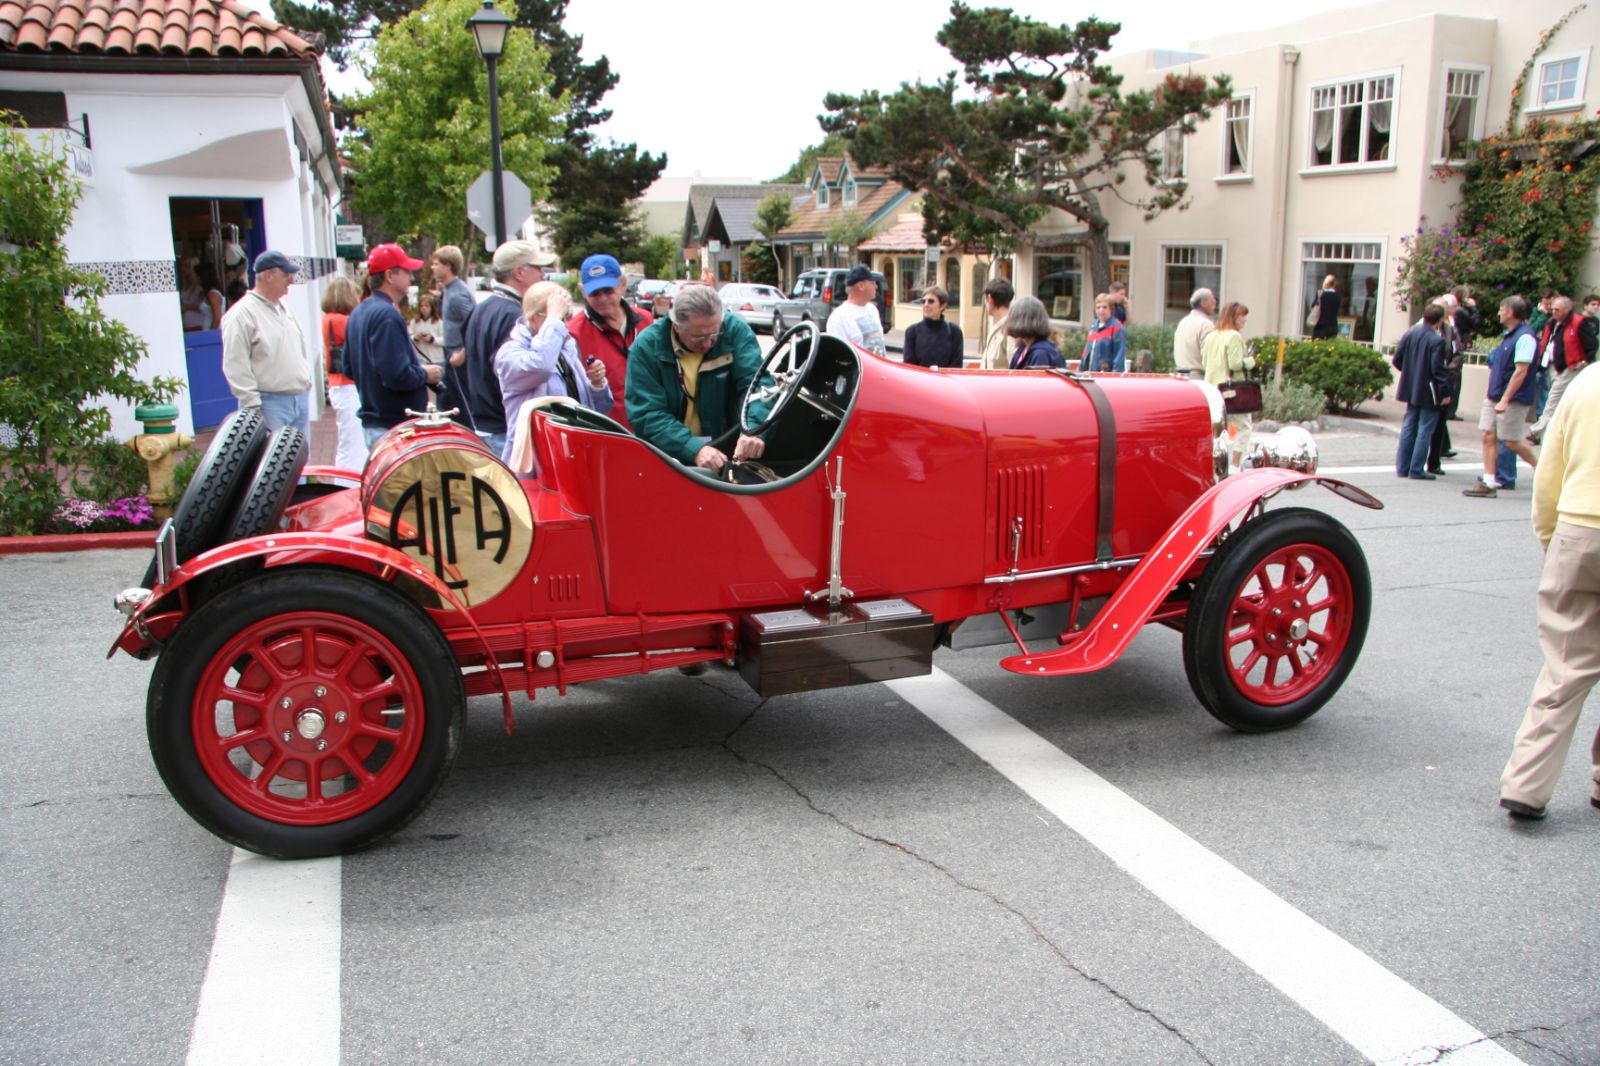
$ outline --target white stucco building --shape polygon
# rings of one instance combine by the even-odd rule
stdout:
[[[1191,136],[1171,140],[1166,164],[1189,183],[1189,206],[1146,222],[1139,211],[1108,198],[1113,277],[1128,280],[1134,321],[1177,321],[1193,288],[1204,285],[1252,307],[1248,333],[1301,335],[1313,295],[1325,275],[1333,273],[1346,300],[1339,320],[1343,332],[1359,340],[1392,344],[1409,324],[1392,291],[1403,239],[1425,218],[1435,224],[1453,218],[1462,180],[1435,172],[1452,157],[1451,145],[1501,130],[1511,107],[1511,89],[1546,32],[1574,9],[1570,0],[1531,0],[1514,8],[1489,0],[1457,0],[1446,12],[1433,0],[1394,0],[1316,15],[1294,23],[1195,42],[1187,53],[1144,51],[1112,60],[1127,90],[1154,87],[1170,72],[1231,76],[1233,97]],[[1582,7],[1549,41],[1529,72],[1520,112],[1557,116],[1594,115],[1600,99],[1591,61],[1600,33],[1600,7]],[[1093,306],[1081,225],[1059,213],[1043,221],[1012,264],[1017,291],[1035,293],[1064,320],[1080,321]],[[1582,273],[1585,284],[1600,288],[1600,256],[1592,248]]]
[[[178,400],[183,431],[215,425],[235,404],[220,374],[220,340],[216,329],[186,329],[180,304],[177,261],[181,256],[225,274],[241,254],[248,260],[270,246],[294,257],[302,268],[287,300],[317,351],[321,279],[336,269],[333,222],[340,195],[340,175],[316,52],[309,43],[232,0],[96,0],[80,7],[65,0],[0,0],[0,109],[18,110],[41,135],[73,153],[86,184],[66,241],[72,263],[101,272],[110,285],[102,309],[145,339],[150,353],[142,374],[181,376],[190,386]],[[114,434],[125,437],[140,428],[128,409],[113,404]]]

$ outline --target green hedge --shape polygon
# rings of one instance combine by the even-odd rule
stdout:
[[[1380,397],[1393,380],[1390,364],[1384,356],[1370,347],[1338,338],[1313,341],[1288,337],[1284,353],[1283,375],[1286,382],[1298,382],[1322,393],[1330,410],[1346,413],[1352,412],[1363,402]],[[1248,345],[1258,364],[1253,376],[1268,381],[1276,362],[1279,336],[1253,338]]]

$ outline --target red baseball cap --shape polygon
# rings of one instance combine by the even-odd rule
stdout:
[[[395,268],[402,268],[413,271],[422,269],[423,261],[411,258],[398,244],[389,243],[375,246],[368,255],[368,273],[382,273]]]

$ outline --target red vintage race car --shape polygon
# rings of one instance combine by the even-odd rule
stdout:
[[[1200,703],[1231,728],[1262,732],[1303,721],[1333,696],[1352,668],[1368,627],[1371,583],[1361,546],[1342,524],[1316,509],[1265,509],[1278,492],[1315,482],[1370,508],[1382,505],[1359,488],[1315,474],[1315,447],[1301,430],[1258,442],[1245,469],[1231,471],[1221,391],[1180,377],[930,370],[884,361],[804,324],[778,340],[745,399],[742,428],[767,439],[761,463],[732,464],[717,478],[684,466],[603,415],[560,400],[534,412],[528,424],[538,477],[520,476],[454,423],[429,411],[380,440],[362,473],[305,467],[305,443],[292,427],[267,436],[254,412],[234,414],[218,433],[159,543],[145,583],[117,597],[128,620],[113,649],[156,660],[147,701],[148,740],[161,777],[184,810],[221,838],[266,855],[304,858],[362,849],[414,819],[440,787],[456,755],[468,696],[499,693],[509,731],[515,694],[704,663],[733,666],[763,695],[921,675],[967,619],[996,616],[1015,642],[1002,667],[1041,678],[1098,670],[1114,662],[1140,628],[1153,621],[1183,630],[1182,662]],[[1061,621],[1052,641],[1025,643],[1016,620],[1049,610]]]

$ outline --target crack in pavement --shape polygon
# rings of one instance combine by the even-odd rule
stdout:
[[[124,793],[84,796],[62,799],[46,798],[14,805],[12,810],[25,810],[36,809],[48,806],[72,806],[113,802],[124,800],[163,799],[168,798],[168,793],[164,791],[143,793]]]
[[[1456,1045],[1431,1045],[1415,1050],[1433,1052],[1433,1057],[1426,1060],[1416,1060],[1416,1066],[1426,1066],[1431,1063],[1447,1064],[1452,1056],[1458,1052],[1483,1044],[1503,1039],[1517,1040],[1573,1066],[1582,1066],[1579,1061],[1555,1049],[1528,1038],[1528,1034],[1557,1034],[1570,1027],[1600,1018],[1600,1011],[1595,1011],[1556,1025],[1533,1025],[1505,1029],[1485,1034],[1479,1039]]]
[[[763,700],[725,739],[722,746],[739,762],[764,771],[793,793],[814,812],[855,836],[899,853],[931,869],[962,890],[977,895],[1009,914],[1023,925],[1035,939],[1044,945],[1069,969],[1125,1006],[1149,1019],[1185,1044],[1203,1063],[1215,1066],[1211,1059],[1181,1029],[1164,1019],[1152,1009],[1139,1003],[1104,979],[1089,972],[1078,964],[1023,911],[982,886],[965,881],[936,861],[900,843],[865,831],[817,804],[811,796],[771,765],[744,755],[727,742],[749,722],[767,701]]]

